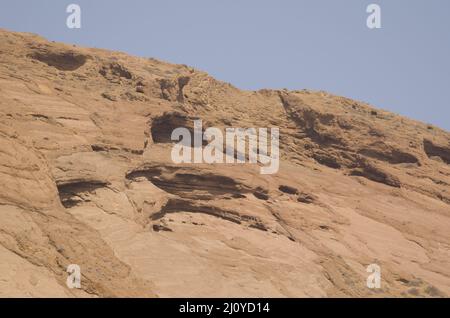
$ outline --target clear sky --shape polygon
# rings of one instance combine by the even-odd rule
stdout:
[[[37,33],[49,39],[85,46],[112,49],[146,57],[154,57],[171,62],[190,65],[207,72],[218,79],[229,82],[242,89],[278,88],[323,90],[367,102],[377,107],[385,109],[450,130],[450,0],[220,0],[67,0],[0,0],[0,28]],[[66,25],[66,6],[72,3],[81,5],[81,29],[69,29]],[[382,29],[368,29],[366,8],[371,2],[381,5]]]

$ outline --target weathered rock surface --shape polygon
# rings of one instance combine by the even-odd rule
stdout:
[[[250,296],[254,297],[399,296],[450,296],[450,133],[346,98],[321,92],[276,90],[242,91],[192,68],[96,49],[88,49],[49,42],[35,35],[0,31],[0,228],[0,296],[54,296],[58,297],[123,296]],[[280,172],[272,175],[261,175],[257,164],[174,164],[170,158],[172,129],[183,126],[191,129],[196,118],[202,119],[206,127],[280,127]],[[366,288],[366,267],[374,262],[382,268],[382,289]],[[66,288],[68,264],[79,264],[82,272],[82,289]]]

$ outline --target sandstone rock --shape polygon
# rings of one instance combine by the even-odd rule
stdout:
[[[356,101],[322,92],[277,90],[243,91],[187,66],[128,56],[122,53],[51,43],[37,36],[0,30],[0,292],[0,296],[48,296],[67,297],[108,296],[279,297],[374,296],[441,297],[450,295],[450,134],[438,128],[404,118]],[[258,164],[173,164],[170,155],[173,144],[169,134],[177,127],[192,129],[194,119],[202,119],[205,127],[280,127],[280,172],[261,176]],[[382,267],[382,289],[373,290],[366,287],[366,266],[375,262]],[[68,264],[79,264],[83,275],[81,290],[68,289],[65,283]]]

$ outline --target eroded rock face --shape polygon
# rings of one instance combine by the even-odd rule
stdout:
[[[88,49],[53,43],[34,35],[0,31],[0,236],[0,296],[60,296],[64,297],[111,296],[249,296],[253,297],[352,296],[450,296],[450,133],[374,108],[366,104],[322,92],[265,90],[255,92],[241,91],[192,68],[95,49]],[[280,127],[280,170],[274,175],[261,175],[258,164],[174,164],[171,159],[171,131],[178,127],[192,128],[194,119],[202,119],[206,127],[251,127]],[[366,288],[366,267],[374,262],[382,267],[382,288],[377,290]],[[68,289],[66,283],[68,264],[80,264],[82,275],[82,289]]]

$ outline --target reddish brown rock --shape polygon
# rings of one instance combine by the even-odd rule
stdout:
[[[361,297],[384,296],[433,297],[450,295],[450,133],[346,98],[321,92],[276,90],[242,91],[192,68],[96,49],[89,49],[49,42],[35,35],[0,31],[0,244],[0,296],[206,296],[297,297],[356,296]],[[191,128],[194,119],[202,119],[205,127],[280,127],[280,172],[272,175],[261,175],[257,164],[174,164],[170,157],[171,147],[170,132],[177,127]],[[374,290],[366,287],[366,267],[374,262],[382,267],[382,289]],[[68,289],[65,283],[68,264],[79,264],[82,272],[82,289]]]

